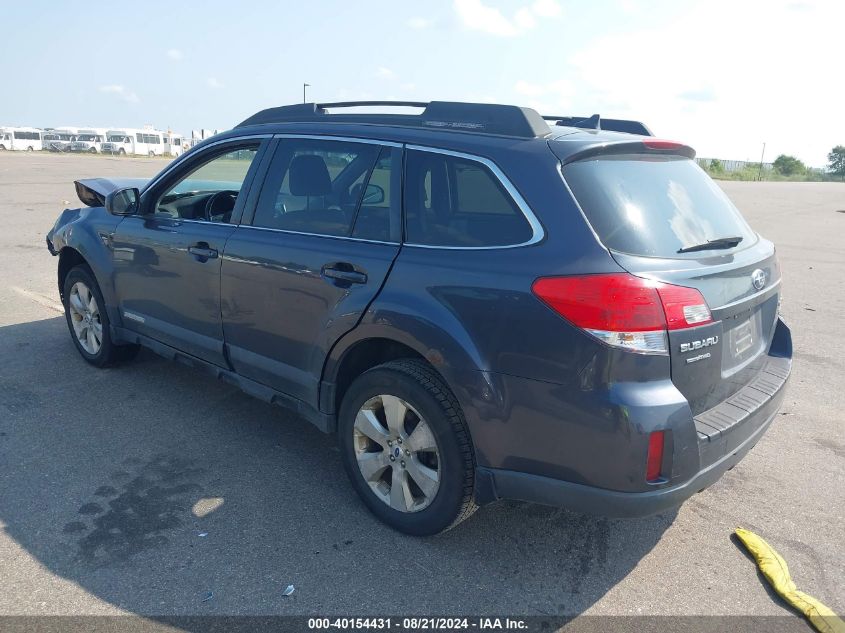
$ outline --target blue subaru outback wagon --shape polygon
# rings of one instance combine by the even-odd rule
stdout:
[[[83,208],[63,211],[46,240],[58,263],[58,283],[73,343],[86,361],[100,367],[131,358],[140,346],[207,371],[263,400],[289,406],[325,432],[336,432],[350,483],[376,517],[399,530],[420,536],[447,530],[472,514],[476,507],[505,497],[611,516],[640,516],[672,507],[713,483],[759,440],[780,407],[791,366],[791,335],[778,313],[781,278],[773,244],[754,232],[715,183],[695,164],[690,146],[654,138],[638,121],[541,116],[531,109],[491,104],[359,102],[297,105],[266,109],[181,156],[148,182],[94,178],[75,182]],[[386,113],[360,107],[394,106]],[[396,115],[396,105],[414,109]]]

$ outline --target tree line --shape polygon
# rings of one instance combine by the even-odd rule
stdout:
[[[785,176],[800,175],[807,172],[807,168],[803,162],[795,157],[790,155],[781,154],[773,161],[773,169],[778,173]],[[845,146],[841,145],[836,145],[828,155],[828,159],[829,163],[827,169],[830,174],[843,178],[845,181]]]
[[[803,162],[794,156],[783,154],[779,155],[772,163],[772,169],[778,175],[789,178],[813,175],[813,180],[819,180],[832,178],[840,178],[845,182],[845,146],[837,144],[828,155],[828,166],[825,174],[819,170],[809,170]],[[743,180],[748,179],[757,180],[757,174],[762,175],[762,166],[758,163],[749,163],[744,169],[742,174],[732,174]],[[706,169],[713,177],[724,177],[728,175],[722,162],[717,159],[712,159]]]
[[[784,176],[799,175],[806,172],[807,169],[803,162],[793,156],[782,154],[777,157],[773,163],[773,169]],[[836,145],[828,155],[828,172],[833,175],[845,179],[845,146],[841,145]]]

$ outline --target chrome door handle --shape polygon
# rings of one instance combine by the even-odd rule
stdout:
[[[331,267],[325,267],[322,272],[324,276],[328,278],[347,282],[351,283],[364,284],[367,282],[367,274],[353,270],[345,270],[341,268]]]
[[[215,249],[209,248],[207,244],[204,245],[201,243],[192,246],[188,248],[188,252],[198,258],[208,259],[218,258],[218,251]]]

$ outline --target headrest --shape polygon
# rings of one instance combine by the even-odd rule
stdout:
[[[289,171],[289,182],[291,194],[299,196],[324,196],[332,193],[331,180],[328,169],[322,157],[317,155],[298,155],[293,158]]]

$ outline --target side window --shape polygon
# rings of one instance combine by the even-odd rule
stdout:
[[[136,133],[136,142],[138,143],[142,143],[143,141],[143,135],[140,133]]]
[[[369,188],[370,196],[366,195],[371,174],[380,154],[380,145],[339,141],[289,138],[281,141],[267,175],[255,214],[253,226],[330,236],[350,236],[358,211],[365,211],[366,199],[374,205],[384,204],[374,188]]]
[[[391,180],[393,165],[391,147],[384,147],[381,151],[375,165],[369,174],[369,178],[363,189],[363,194],[355,220],[352,237],[380,241],[390,241]]]
[[[406,241],[413,245],[481,247],[513,245],[529,241],[533,230],[524,215],[498,179],[487,166],[477,161],[431,152],[409,150],[406,159],[404,206],[406,215]]]
[[[157,201],[154,211],[156,216],[214,222],[229,223],[243,183],[258,150],[258,144],[210,157],[169,188]]]

